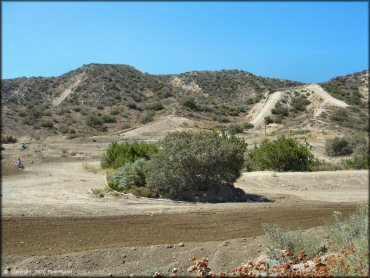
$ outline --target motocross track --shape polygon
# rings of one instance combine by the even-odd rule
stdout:
[[[71,275],[127,275],[131,274],[153,276],[154,271],[162,269],[163,273],[174,267],[180,268],[179,274],[185,275],[189,258],[207,256],[213,265],[229,270],[243,262],[257,257],[266,251],[266,241],[261,223],[278,223],[283,226],[306,229],[323,225],[329,220],[334,211],[341,211],[345,217],[353,213],[359,202],[366,201],[368,197],[368,171],[336,171],[305,173],[285,173],[261,172],[243,173],[236,185],[254,198],[265,197],[269,202],[228,203],[188,203],[105,194],[104,198],[98,198],[91,194],[91,188],[105,188],[104,172],[100,171],[98,160],[113,137],[107,136],[72,141],[57,137],[31,143],[29,152],[21,153],[18,145],[5,145],[2,167],[2,273],[9,275]],[[10,163],[20,156],[26,165],[25,171],[15,171]],[[77,154],[63,157],[63,149]],[[324,238],[325,232],[314,232]],[[177,246],[181,241],[185,247]]]

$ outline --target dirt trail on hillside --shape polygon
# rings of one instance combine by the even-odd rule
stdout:
[[[271,115],[271,111],[282,96],[283,92],[279,91],[278,91],[269,95],[267,100],[261,109],[253,119],[250,123],[252,123],[256,129],[256,127],[260,127],[264,122],[264,118],[267,116]]]

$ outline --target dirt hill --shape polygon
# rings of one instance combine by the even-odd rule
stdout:
[[[303,98],[307,98],[313,91],[300,82],[270,78],[260,77],[244,71],[234,70],[208,71],[196,71],[173,75],[153,75],[141,72],[131,66],[121,65],[89,64],[57,77],[45,77],[19,78],[2,80],[2,120],[3,134],[11,134],[17,136],[45,137],[54,134],[63,134],[70,138],[114,132],[135,128],[153,121],[160,121],[169,116],[183,117],[193,121],[206,123],[213,127],[252,122],[261,108],[276,91],[285,91],[280,97],[267,103],[272,107],[264,108],[264,115],[259,114],[258,127],[263,123],[263,119],[271,113],[279,116],[271,119],[282,129],[290,128],[295,119],[310,118],[315,108],[310,111],[310,106],[304,105],[304,109],[295,109],[303,102],[311,103],[316,102],[320,104],[320,99],[314,97],[307,102]],[[320,119],[324,122],[333,123],[344,128],[363,131],[368,129],[366,104],[368,92],[365,75],[369,73],[365,71],[360,73],[338,78],[321,85],[333,96],[346,102],[352,106],[339,107],[325,102],[325,112],[321,106]],[[272,110],[278,104],[277,111],[285,99],[290,116],[281,117]],[[351,98],[337,96],[345,95],[348,85],[351,91]],[[331,114],[338,115],[339,121],[332,119]],[[303,97],[299,100],[298,95]],[[339,82],[340,86],[335,86]],[[308,90],[305,95],[304,90]]]

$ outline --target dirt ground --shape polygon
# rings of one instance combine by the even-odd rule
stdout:
[[[111,136],[72,140],[56,137],[41,141],[32,141],[28,152],[19,152],[20,144],[5,145],[2,164],[2,273],[6,275],[46,275],[50,276],[103,275],[153,275],[156,270],[166,274],[173,267],[179,268],[180,274],[186,275],[190,258],[207,256],[216,271],[229,270],[243,262],[263,255],[266,250],[266,243],[261,223],[277,223],[290,228],[300,227],[325,239],[326,231],[319,227],[327,222],[334,211],[340,211],[345,215],[351,214],[359,202],[368,200],[368,174],[367,170],[303,173],[286,173],[260,172],[244,173],[235,185],[244,189],[247,193],[266,197],[271,202],[245,203],[223,203],[217,204],[176,202],[165,200],[152,200],[144,198],[114,196],[108,193],[101,199],[91,194],[91,188],[105,188],[104,175],[99,169],[99,160],[106,146],[117,137]],[[14,171],[12,164],[19,155],[26,163],[26,171]]]

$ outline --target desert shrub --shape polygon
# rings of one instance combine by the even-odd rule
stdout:
[[[368,203],[359,204],[357,211],[349,218],[343,218],[339,212],[335,212],[333,217],[335,222],[330,227],[330,232],[337,251],[342,251],[342,248],[348,248],[356,252],[348,252],[347,256],[343,256],[342,263],[338,263],[336,267],[331,269],[331,274],[335,276],[347,276],[349,272],[348,271],[347,264],[351,271],[356,274],[363,273],[367,273],[369,264],[368,247]]]
[[[325,150],[327,155],[330,156],[340,156],[349,155],[353,153],[353,149],[350,143],[347,139],[338,137],[333,138],[335,139],[330,139],[326,141],[325,146]]]
[[[132,162],[127,162],[124,166],[120,167],[117,171],[107,176],[109,186],[113,189],[120,192],[125,191],[133,187],[144,187],[146,183],[145,178],[145,169],[146,159],[140,158]]]
[[[277,115],[273,117],[273,122],[279,124],[281,124],[283,119],[283,116],[281,114],[277,114]]]
[[[369,157],[369,153],[367,152],[362,154],[356,155],[352,158],[348,159],[345,160],[341,163],[345,169],[369,169],[370,160]]]
[[[198,107],[196,102],[194,98],[189,96],[187,96],[183,97],[180,101],[180,104],[185,107],[190,108],[192,110],[197,110]]]
[[[27,109],[25,108],[24,108],[20,109],[20,111],[18,113],[19,116],[22,117],[26,117],[28,113],[27,114]]]
[[[265,124],[267,125],[274,122],[271,116],[266,116],[264,119]]]
[[[250,163],[249,170],[264,170],[287,171],[311,171],[313,166],[315,165],[315,158],[308,145],[304,145],[297,141],[297,139],[289,137],[282,136],[273,142],[265,138],[258,147],[256,146],[247,154],[250,158]]]
[[[222,186],[232,186],[236,179],[240,176],[244,161],[244,152],[246,149],[246,144],[244,140],[224,133],[208,132],[203,132],[194,134],[183,132],[169,133],[160,143],[161,151],[154,155],[148,163],[148,169],[147,180],[148,186],[152,187],[162,196],[177,198],[181,199],[187,194],[194,196],[210,189]]]
[[[104,197],[104,193],[105,191],[104,189],[94,188],[90,190],[92,191],[91,192],[93,195],[94,196],[98,198],[100,198]]]
[[[9,135],[2,138],[2,143],[9,144],[15,143],[17,142],[17,138],[11,135]]]
[[[53,122],[49,120],[43,120],[41,123],[41,127],[52,129],[54,126]]]
[[[75,112],[80,112],[81,110],[82,109],[78,106],[74,106],[73,109]]]
[[[113,108],[111,111],[111,115],[118,115],[120,111],[118,108]]]
[[[127,190],[127,192],[132,194],[136,196],[138,196],[150,198],[157,198],[159,197],[158,193],[153,189],[154,188],[148,187],[132,186],[131,188]]]
[[[342,108],[341,108],[337,110],[331,115],[330,119],[333,121],[338,122],[344,122],[348,121],[348,114],[346,110]]]
[[[99,104],[95,107],[99,110],[104,110],[104,106],[100,104]]]
[[[152,111],[145,111],[140,117],[140,119],[139,119],[141,123],[147,123],[153,121],[153,118],[155,113]]]
[[[244,125],[244,129],[249,130],[247,129],[251,129],[255,126],[251,123],[245,123]]]
[[[101,161],[102,168],[114,168],[116,169],[123,166],[129,162],[133,162],[138,159],[141,158],[148,160],[154,153],[158,152],[158,147],[154,144],[137,142],[131,143],[126,142],[122,144],[116,143],[118,142],[113,142],[108,148],[105,153]]]
[[[116,123],[116,117],[111,115],[103,115],[102,118],[105,123]]]
[[[352,136],[349,136],[345,137],[348,142],[353,150],[353,154],[357,155],[361,155],[365,154],[369,152],[369,148],[368,143],[365,137],[356,135]]]
[[[310,104],[310,101],[306,98],[303,96],[299,96],[292,98],[290,104],[294,110],[298,112],[299,111],[305,111],[307,106]]]
[[[138,107],[135,101],[131,100],[127,103],[127,107],[131,109],[136,109],[137,111]]]
[[[102,118],[92,114],[88,116],[87,116],[85,120],[85,121],[88,126],[96,128],[96,127],[100,127],[102,126],[104,122]]]
[[[302,231],[303,230],[289,231],[276,224],[262,224],[263,228],[267,236],[268,240],[268,244],[267,246],[269,254],[272,258],[281,262],[283,261],[280,252],[282,250],[286,250],[293,254],[297,254],[299,251],[304,250],[306,255],[311,258],[314,257],[320,253],[320,247],[318,239],[304,237]]]
[[[281,105],[276,105],[275,108],[272,109],[272,114],[278,114],[284,116],[288,116],[289,114],[288,109],[285,107]]]
[[[148,104],[147,104],[145,108],[148,110],[153,110],[157,111],[165,109],[164,108],[161,102],[159,101],[155,102],[152,103]]]
[[[123,129],[127,129],[131,127],[130,123],[123,123],[121,127]]]
[[[243,126],[239,125],[233,124],[229,126],[228,127],[227,129],[228,133],[229,133],[233,135],[240,133],[242,133],[244,130]]]
[[[63,134],[64,134],[68,133],[68,129],[69,130],[67,126],[63,125],[59,126],[59,131]]]

